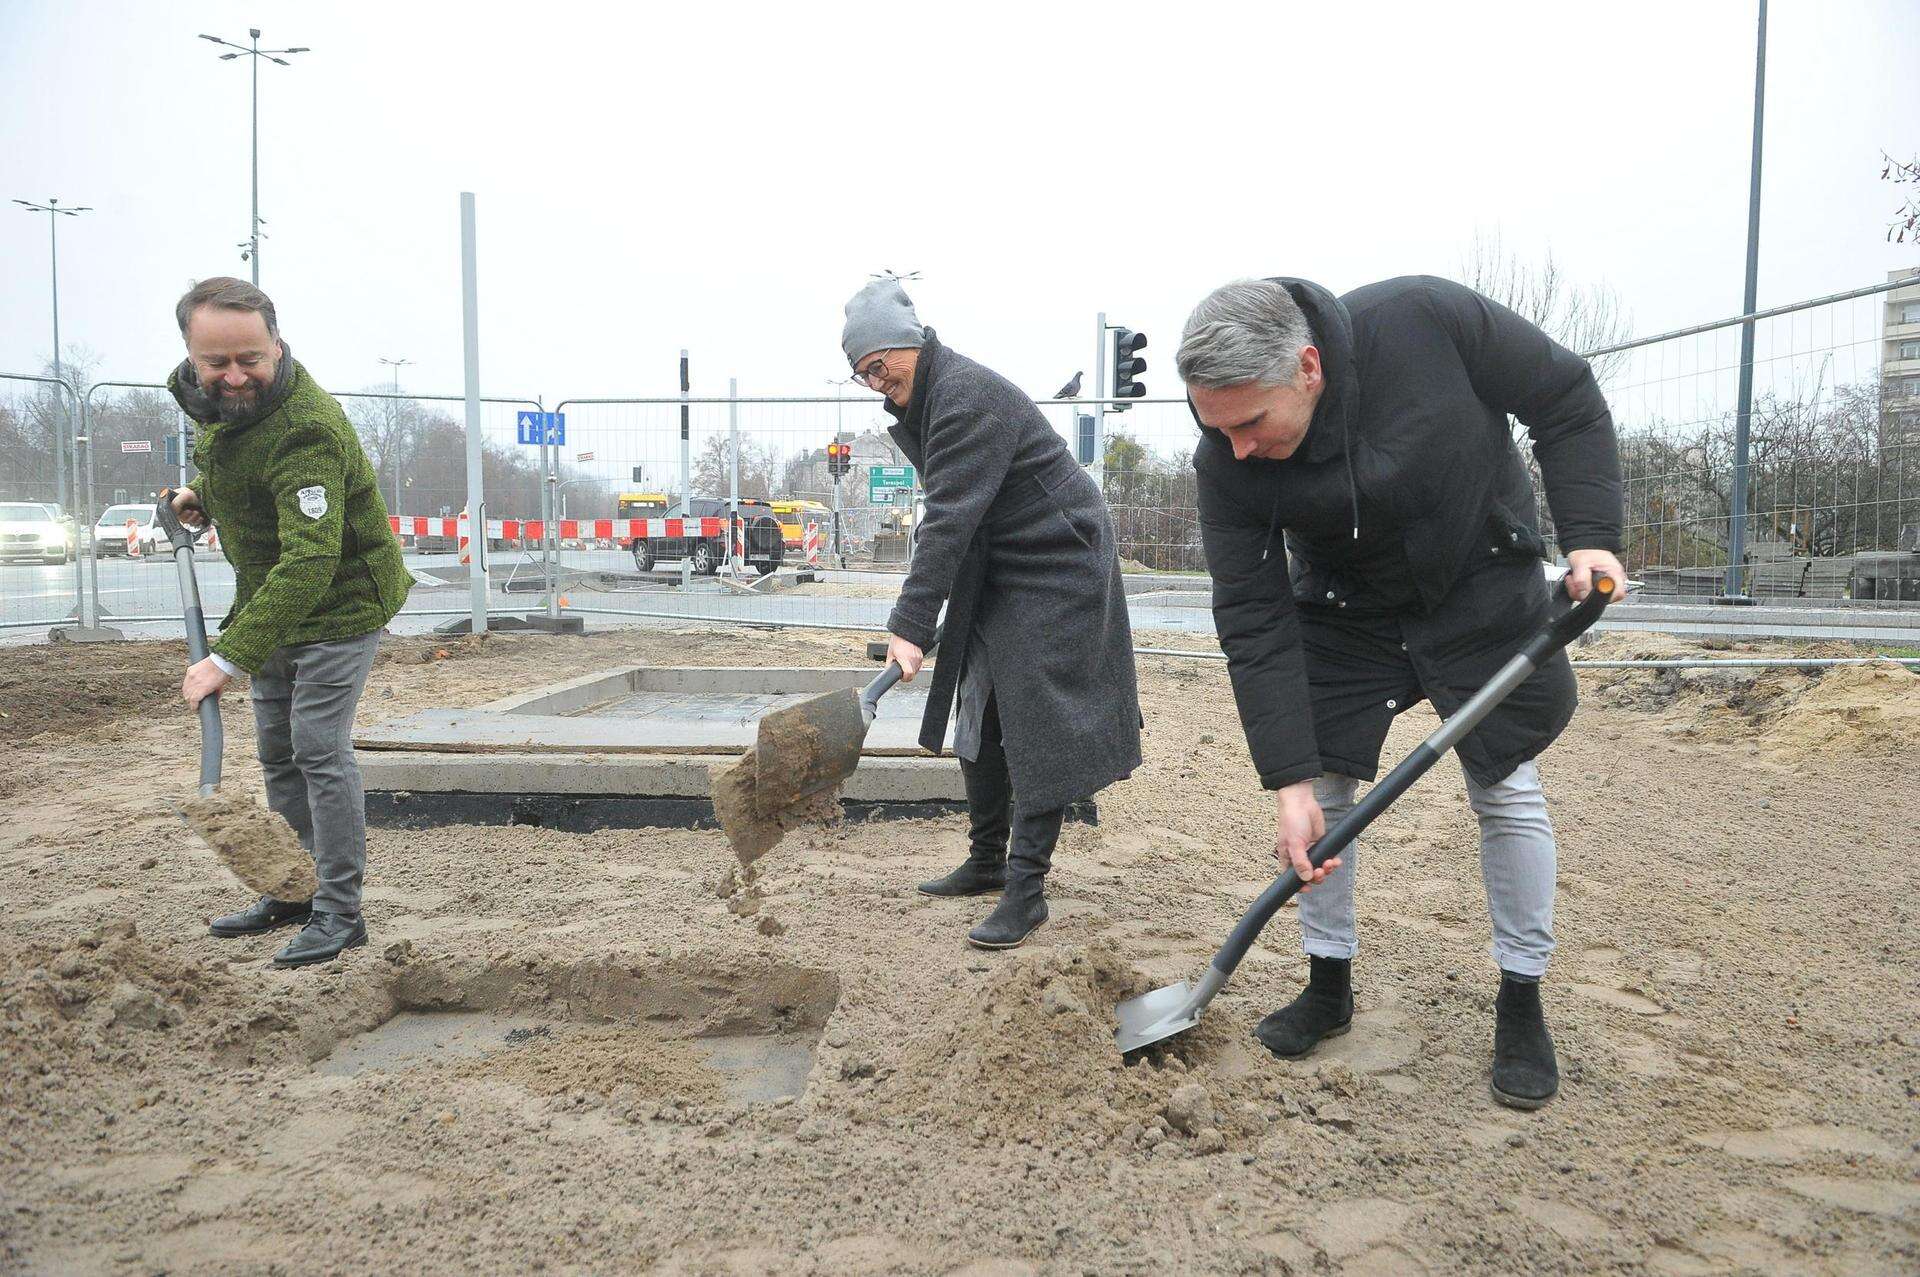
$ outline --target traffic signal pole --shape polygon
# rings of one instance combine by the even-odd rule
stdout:
[[[1105,417],[1107,410],[1105,399],[1108,387],[1106,366],[1107,350],[1107,329],[1105,312],[1097,315],[1096,328],[1095,387],[1099,397],[1094,406],[1094,455],[1092,461],[1093,476],[1097,486],[1104,492]]]

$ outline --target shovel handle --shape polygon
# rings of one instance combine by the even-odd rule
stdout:
[[[861,710],[864,721],[870,724],[876,715],[878,700],[902,679],[904,672],[898,663],[890,660],[882,672],[863,689],[860,699]],[[938,648],[944,636],[945,626],[943,621],[937,628],[932,642],[922,651],[929,656]]]
[[[193,544],[198,534],[184,526],[171,508],[174,489],[162,489],[156,502],[156,519],[172,545],[178,573],[190,664],[207,659],[210,651],[204,617],[193,566]],[[219,697],[217,692],[202,699],[198,708],[201,733],[200,794],[209,796],[220,783],[223,746],[223,729],[219,709]]]
[[[1589,596],[1543,628],[1477,693],[1362,797],[1352,809],[1308,851],[1308,861],[1316,869],[1350,845],[1379,814],[1392,804],[1498,704],[1544,662],[1591,626],[1617,591],[1617,583],[1605,575],[1596,575]],[[1223,979],[1230,976],[1274,914],[1305,885],[1291,865],[1248,908],[1211,963]]]

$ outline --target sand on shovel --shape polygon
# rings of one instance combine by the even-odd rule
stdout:
[[[788,807],[763,815],[756,804],[757,753],[751,749],[735,761],[712,771],[710,790],[715,811],[737,860],[721,890],[730,912],[744,919],[759,912],[762,900],[757,884],[756,861],[780,842],[786,832],[803,825],[830,826],[842,819],[839,785],[809,796]],[[784,934],[785,927],[769,914],[759,917],[756,928],[765,936]]]
[[[283,817],[264,807],[242,791],[217,789],[211,796],[191,795],[180,803],[186,821],[231,872],[248,888],[283,902],[311,900],[317,885],[313,861]]]

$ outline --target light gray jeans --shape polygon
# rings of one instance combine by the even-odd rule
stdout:
[[[313,900],[314,909],[355,915],[360,911],[366,837],[364,792],[351,741],[354,713],[371,669],[380,634],[376,631],[357,637],[276,648],[252,683],[250,694],[269,807],[284,817],[315,862],[318,887]]]
[[[1552,929],[1557,857],[1555,840],[1536,763],[1528,761],[1494,786],[1483,788],[1467,777],[1468,798],[1479,822],[1481,870],[1493,928],[1492,957],[1502,971],[1537,978],[1545,974],[1554,945]],[[1358,842],[1341,852],[1341,868],[1298,898],[1304,949],[1309,955],[1350,960],[1357,952],[1354,889]],[[1314,793],[1329,829],[1354,806],[1357,779],[1330,773],[1315,782]]]

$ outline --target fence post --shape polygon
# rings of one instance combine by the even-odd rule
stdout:
[[[680,408],[680,514],[683,519],[691,517],[690,409],[689,403],[690,387],[688,350],[682,348],[679,354]],[[691,584],[691,552],[681,559],[681,585],[683,589]]]
[[[471,633],[479,634],[487,631],[488,582],[487,577],[487,537],[483,455],[483,433],[480,399],[475,198],[472,192],[460,193],[460,220],[461,224],[467,476],[467,502],[470,544],[474,545],[470,575]]]
[[[728,384],[729,408],[729,519],[728,546],[729,566],[737,574],[742,571],[744,528],[740,520],[739,501],[739,413],[737,377],[730,377]]]
[[[84,492],[85,534],[76,537],[76,587],[77,625],[55,626],[49,630],[49,639],[77,642],[115,641],[125,637],[121,630],[100,625],[98,561],[93,542],[93,530],[97,517],[94,511],[94,475],[90,420],[91,397],[96,385],[82,398],[68,387],[69,396],[80,399],[79,425],[74,434],[75,493]]]

